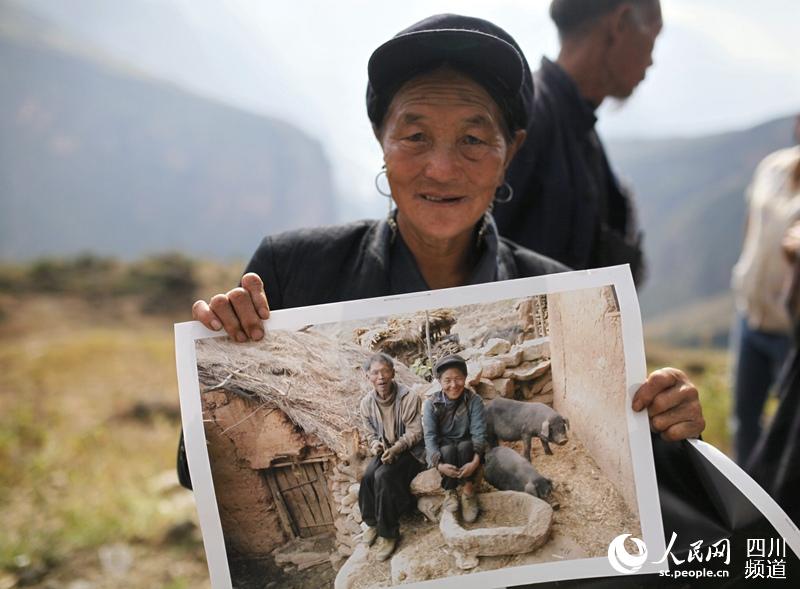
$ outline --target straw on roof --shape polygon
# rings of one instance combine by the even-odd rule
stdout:
[[[315,435],[337,454],[344,455],[346,451],[342,434],[355,428],[360,429],[359,402],[369,387],[360,366],[372,352],[350,344],[339,342],[330,337],[312,330],[295,332],[277,331],[268,333],[264,341],[256,343],[238,344],[225,337],[197,340],[197,363],[201,392],[223,389],[251,400],[276,407],[285,413],[291,421],[308,433]],[[399,379],[408,386],[425,381],[398,363],[396,367]]]

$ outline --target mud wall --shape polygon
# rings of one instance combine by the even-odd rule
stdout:
[[[634,514],[638,513],[625,412],[626,394],[625,364],[619,308],[612,286],[599,289],[588,289],[548,295],[551,347],[551,365],[554,395],[552,406],[570,420],[571,431],[579,437],[602,471],[615,485]]]
[[[203,409],[211,470],[226,546],[242,555],[264,555],[289,539],[282,526],[269,486],[259,469],[267,468],[277,458],[310,457],[327,452],[317,439],[299,432],[283,412],[273,409],[259,409],[257,405],[223,391],[213,391],[203,394]]]

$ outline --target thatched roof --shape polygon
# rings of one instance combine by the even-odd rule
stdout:
[[[201,392],[222,389],[255,401],[277,407],[305,432],[315,435],[340,456],[346,454],[343,434],[356,428],[361,429],[359,410],[360,398],[370,389],[360,365],[372,354],[369,350],[338,341],[328,336],[311,330],[294,332],[278,331],[268,333],[264,341],[256,343],[238,344],[225,337],[197,340],[197,362]],[[396,364],[397,379],[408,386],[426,383],[401,364]]]

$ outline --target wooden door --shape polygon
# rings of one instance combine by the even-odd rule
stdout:
[[[309,537],[328,531],[334,531],[334,517],[335,511],[326,480],[326,461],[313,460],[298,463],[274,466],[265,471],[266,477],[285,527],[296,537]]]

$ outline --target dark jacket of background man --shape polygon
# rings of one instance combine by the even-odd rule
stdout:
[[[578,269],[630,263],[636,284],[643,282],[645,269],[641,235],[631,195],[614,175],[595,127],[595,111],[606,97],[628,98],[649,68],[654,42],[662,26],[659,0],[553,0],[550,13],[559,30],[561,50],[556,63],[544,58],[540,69],[534,73],[527,106],[530,120],[527,139],[510,167],[507,178],[514,191],[513,200],[495,207],[495,217],[501,234],[518,243]]]

